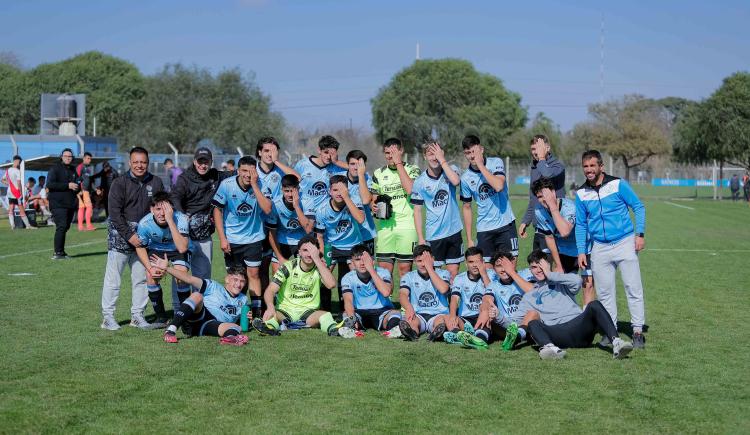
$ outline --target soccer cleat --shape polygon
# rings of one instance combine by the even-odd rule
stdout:
[[[434,327],[432,332],[430,333],[428,337],[428,341],[438,341],[442,339],[443,335],[446,331],[446,326],[443,322]]]
[[[50,258],[53,260],[65,260],[70,259],[72,258],[65,253],[66,252],[62,252],[60,253],[56,253]]]
[[[330,331],[329,335],[333,336],[337,336],[349,339],[357,337],[355,330],[347,326],[343,326],[339,328],[334,328]]]
[[[513,347],[517,338],[518,334],[518,327],[517,323],[513,322],[508,327],[506,330],[506,335],[504,340],[502,344],[502,349],[505,351],[510,351]]]
[[[248,337],[244,335],[235,335],[233,336],[225,336],[220,338],[219,343],[229,345],[240,346],[245,345],[248,341]],[[165,337],[166,339],[166,334]]]
[[[99,326],[103,329],[111,331],[115,331],[121,329],[121,327],[120,326],[112,316],[105,316],[101,325]]]
[[[458,340],[457,333],[448,331],[443,334],[443,338],[446,343],[453,344],[462,345],[462,343]]]
[[[166,328],[169,324],[169,319],[165,317],[157,317],[154,322],[151,323],[151,329],[157,329]]]
[[[355,328],[357,321],[356,317],[352,316],[353,317],[344,317],[342,322],[344,326],[353,329],[357,329]]]
[[[365,337],[365,335],[364,331],[360,330],[356,330],[355,333],[355,337],[360,339]]]
[[[458,340],[463,346],[463,347],[481,350],[487,350],[488,346],[486,342],[480,338],[473,335],[465,331],[459,331],[456,335]]]
[[[418,333],[414,330],[408,322],[404,320],[399,322],[399,328],[402,336],[405,340],[410,341],[416,341],[419,337]]]
[[[399,326],[396,326],[385,332],[384,331],[382,335],[386,337],[386,338],[393,339],[402,338],[402,334]]]
[[[133,315],[131,319],[130,326],[138,328],[144,330],[148,330],[166,327],[166,322],[162,326],[158,323],[151,323],[147,322],[143,316],[139,315]]]
[[[255,318],[252,322],[252,328],[258,331],[261,336],[277,336],[281,333],[275,329],[271,328],[260,318]]]
[[[473,335],[475,333],[475,329],[474,328],[469,322],[465,322],[464,325],[463,330],[468,333]]]
[[[165,331],[163,338],[164,342],[174,344],[178,343],[178,340],[175,333],[170,331]]]
[[[540,349],[539,354],[540,359],[547,360],[557,360],[562,359],[566,356],[566,352],[553,344],[549,343]]]
[[[613,340],[613,359],[624,359],[633,349],[633,344],[625,341],[618,337]]]
[[[644,349],[645,347],[645,336],[640,332],[635,332],[633,335],[633,348],[638,349]]]

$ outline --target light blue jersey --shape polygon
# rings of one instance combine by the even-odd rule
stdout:
[[[353,182],[347,177],[349,194],[354,204],[363,209],[365,216],[365,222],[360,225],[360,231],[363,241],[373,240],[376,236],[376,231],[375,222],[372,213],[371,208],[369,204],[365,206],[362,203],[361,195],[360,195],[358,182]],[[369,175],[366,174],[366,183],[369,190],[371,190],[372,185],[372,181]]]
[[[456,296],[460,298],[457,311],[457,315],[464,318],[478,316],[482,299],[486,292],[481,276],[478,276],[476,280],[472,280],[469,276],[466,271],[455,276],[451,289],[451,297]]]
[[[544,206],[538,204],[535,209],[536,227],[540,232],[546,235],[554,235],[559,254],[575,257],[578,255],[576,240],[575,227],[572,228],[568,236],[563,238],[557,229],[551,214]],[[576,218],[576,206],[574,201],[567,198],[558,199],[559,208],[561,216],[568,222],[575,226]],[[586,254],[590,253],[591,247],[591,243],[587,243]]]
[[[299,188],[301,195],[302,208],[313,217],[316,213],[318,208],[325,204],[329,196],[329,181],[331,176],[346,172],[346,170],[331,163],[323,167],[318,166],[312,161],[312,157],[298,161],[294,168],[300,176],[300,183]]]
[[[460,197],[463,202],[471,202],[472,200],[477,202],[476,232],[482,232],[490,231],[504,227],[515,220],[509,199],[507,180],[504,187],[500,192],[496,192],[479,170],[475,170],[470,166],[461,176],[461,190]],[[494,175],[505,175],[503,159],[492,157],[487,157],[485,163],[486,168]]]
[[[406,273],[401,279],[400,284],[400,289],[407,289],[409,292],[409,300],[414,309],[417,314],[421,314],[436,315],[449,313],[449,308],[447,296],[439,292],[433,285],[430,278],[421,276],[417,270]],[[441,269],[434,270],[446,283],[450,284],[450,274],[447,270]]]
[[[509,283],[511,284],[504,284],[499,281],[492,281],[484,294],[493,296],[495,305],[504,312],[507,317],[512,317],[516,312],[525,292],[514,282]]]
[[[277,166],[275,164],[269,172],[265,172],[262,167],[260,162],[256,163],[256,168],[259,178],[259,184],[261,187],[261,191],[265,197],[272,201],[282,197],[281,178],[286,174]]]
[[[137,227],[137,233],[142,245],[150,250],[169,252],[177,251],[170,229],[167,225],[161,226],[157,224],[152,213],[149,213],[140,220]],[[178,211],[174,211],[174,221],[180,234],[189,239],[189,220],[186,215]],[[190,243],[188,241],[190,250]]]
[[[263,214],[250,185],[246,191],[239,186],[239,177],[231,177],[222,181],[212,199],[212,204],[222,210],[225,235],[230,244],[243,245],[261,241],[265,238],[263,227]]]
[[[337,249],[344,250],[348,250],[363,241],[359,230],[359,226],[349,211],[345,204],[340,211],[334,210],[331,199],[318,209],[315,216],[315,231],[324,235],[324,239],[326,243]]]
[[[247,296],[241,293],[235,297],[230,294],[218,281],[210,280],[203,280],[203,288],[200,290],[203,295],[203,304],[210,314],[220,322],[225,323],[232,323],[239,324],[239,318],[241,314],[242,308],[247,302]]]
[[[364,282],[360,279],[358,272],[353,270],[347,273],[343,278],[341,282],[341,287],[342,293],[352,293],[355,310],[372,310],[385,308],[392,309],[393,305],[390,299],[382,295],[375,286],[374,282],[371,278]],[[377,274],[387,283],[391,283],[391,275],[386,269],[379,267],[375,267]]]
[[[294,209],[289,208],[284,201],[283,196],[273,201],[273,209],[271,214],[266,223],[267,227],[276,229],[276,239],[278,243],[289,245],[297,245],[299,241],[306,233],[300,222]]]
[[[434,178],[425,170],[413,183],[411,198],[411,203],[415,205],[422,205],[426,210],[425,239],[431,241],[446,238],[460,232],[463,228],[456,196],[456,186],[452,185],[443,171],[438,178]],[[453,170],[459,173],[458,167],[452,166]]]

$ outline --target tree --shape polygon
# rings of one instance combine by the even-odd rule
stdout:
[[[543,134],[549,139],[553,153],[558,154],[561,148],[562,136],[558,125],[554,124],[552,120],[543,113],[539,111],[535,116],[528,127],[517,131],[512,134],[505,140],[501,149],[498,155],[514,158],[525,159],[530,159],[530,143],[532,138],[536,135]]]
[[[376,135],[381,142],[391,136],[400,137],[410,151],[417,147],[426,139],[435,135],[449,153],[457,153],[461,148],[460,142],[466,134],[476,134],[491,152],[497,153],[506,138],[515,131],[523,127],[527,119],[527,110],[520,105],[521,96],[507,90],[499,79],[491,75],[477,72],[469,61],[456,59],[420,60],[396,74],[387,85],[382,88],[372,100],[373,125],[376,130]]]

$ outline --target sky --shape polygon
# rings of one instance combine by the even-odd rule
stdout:
[[[272,0],[180,1],[73,1],[22,1],[0,0],[0,51],[16,52],[26,69],[95,49],[133,62],[144,74],[154,74],[169,62],[196,65],[215,72],[236,67],[255,78],[262,91],[270,95],[273,109],[280,112],[292,126],[307,128],[339,126],[372,129],[370,101],[394,74],[414,63],[418,49],[421,59],[460,58],[471,61],[478,71],[498,76],[507,88],[520,94],[531,118],[542,111],[565,131],[587,118],[587,104],[634,93],[654,98],[676,96],[693,99],[707,98],[731,73],[749,69],[750,51],[750,1],[707,2],[703,1],[562,2],[436,1],[276,1]]]

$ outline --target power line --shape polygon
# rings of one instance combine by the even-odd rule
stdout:
[[[306,105],[290,106],[275,108],[277,110],[283,110],[305,108],[325,107],[332,106],[337,106],[346,105],[357,104],[365,102],[370,102],[370,99],[365,99],[361,100],[358,100],[342,102],[317,104]]]

